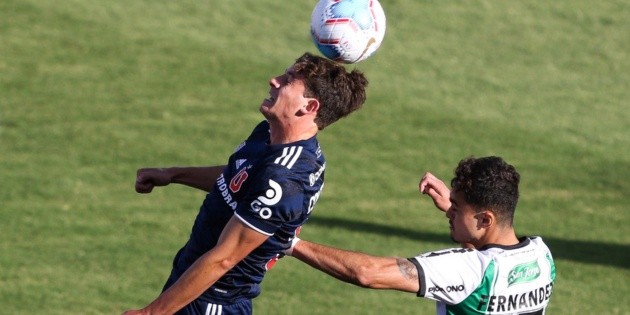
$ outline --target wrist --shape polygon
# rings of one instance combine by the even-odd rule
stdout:
[[[297,236],[292,239],[290,247],[284,251],[285,254],[289,256],[293,256],[293,251],[298,242],[302,240]]]

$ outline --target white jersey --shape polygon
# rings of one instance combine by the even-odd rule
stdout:
[[[552,291],[555,278],[555,268],[552,256],[548,248],[539,237],[521,238],[518,244],[511,246],[488,245],[478,250],[457,248],[423,254],[409,259],[417,266],[420,284],[419,296],[437,301],[437,314],[510,314],[519,315],[544,313]]]

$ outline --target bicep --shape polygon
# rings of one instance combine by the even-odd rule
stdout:
[[[235,216],[231,217],[223,231],[216,246],[212,250],[234,265],[242,260],[251,252],[267,240],[269,236],[261,233],[245,225],[240,219]]]
[[[370,278],[372,278],[370,287],[377,289],[391,289],[408,292],[416,293],[419,289],[419,280],[417,267],[411,262],[405,258],[393,257],[381,257],[374,261],[370,273]]]

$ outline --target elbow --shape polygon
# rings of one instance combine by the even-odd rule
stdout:
[[[224,271],[225,272],[226,272],[231,269],[240,261],[232,258],[225,258],[217,262],[217,264],[219,269]]]
[[[379,288],[377,280],[379,272],[375,265],[371,264],[362,264],[354,272],[353,281],[355,285],[365,288],[370,288],[374,289]]]

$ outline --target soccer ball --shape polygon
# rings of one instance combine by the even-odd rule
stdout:
[[[342,63],[355,63],[366,59],[378,49],[384,37],[386,26],[386,20],[384,12],[378,0],[320,0],[313,10],[311,18],[311,32],[312,38],[319,51],[328,58]]]

